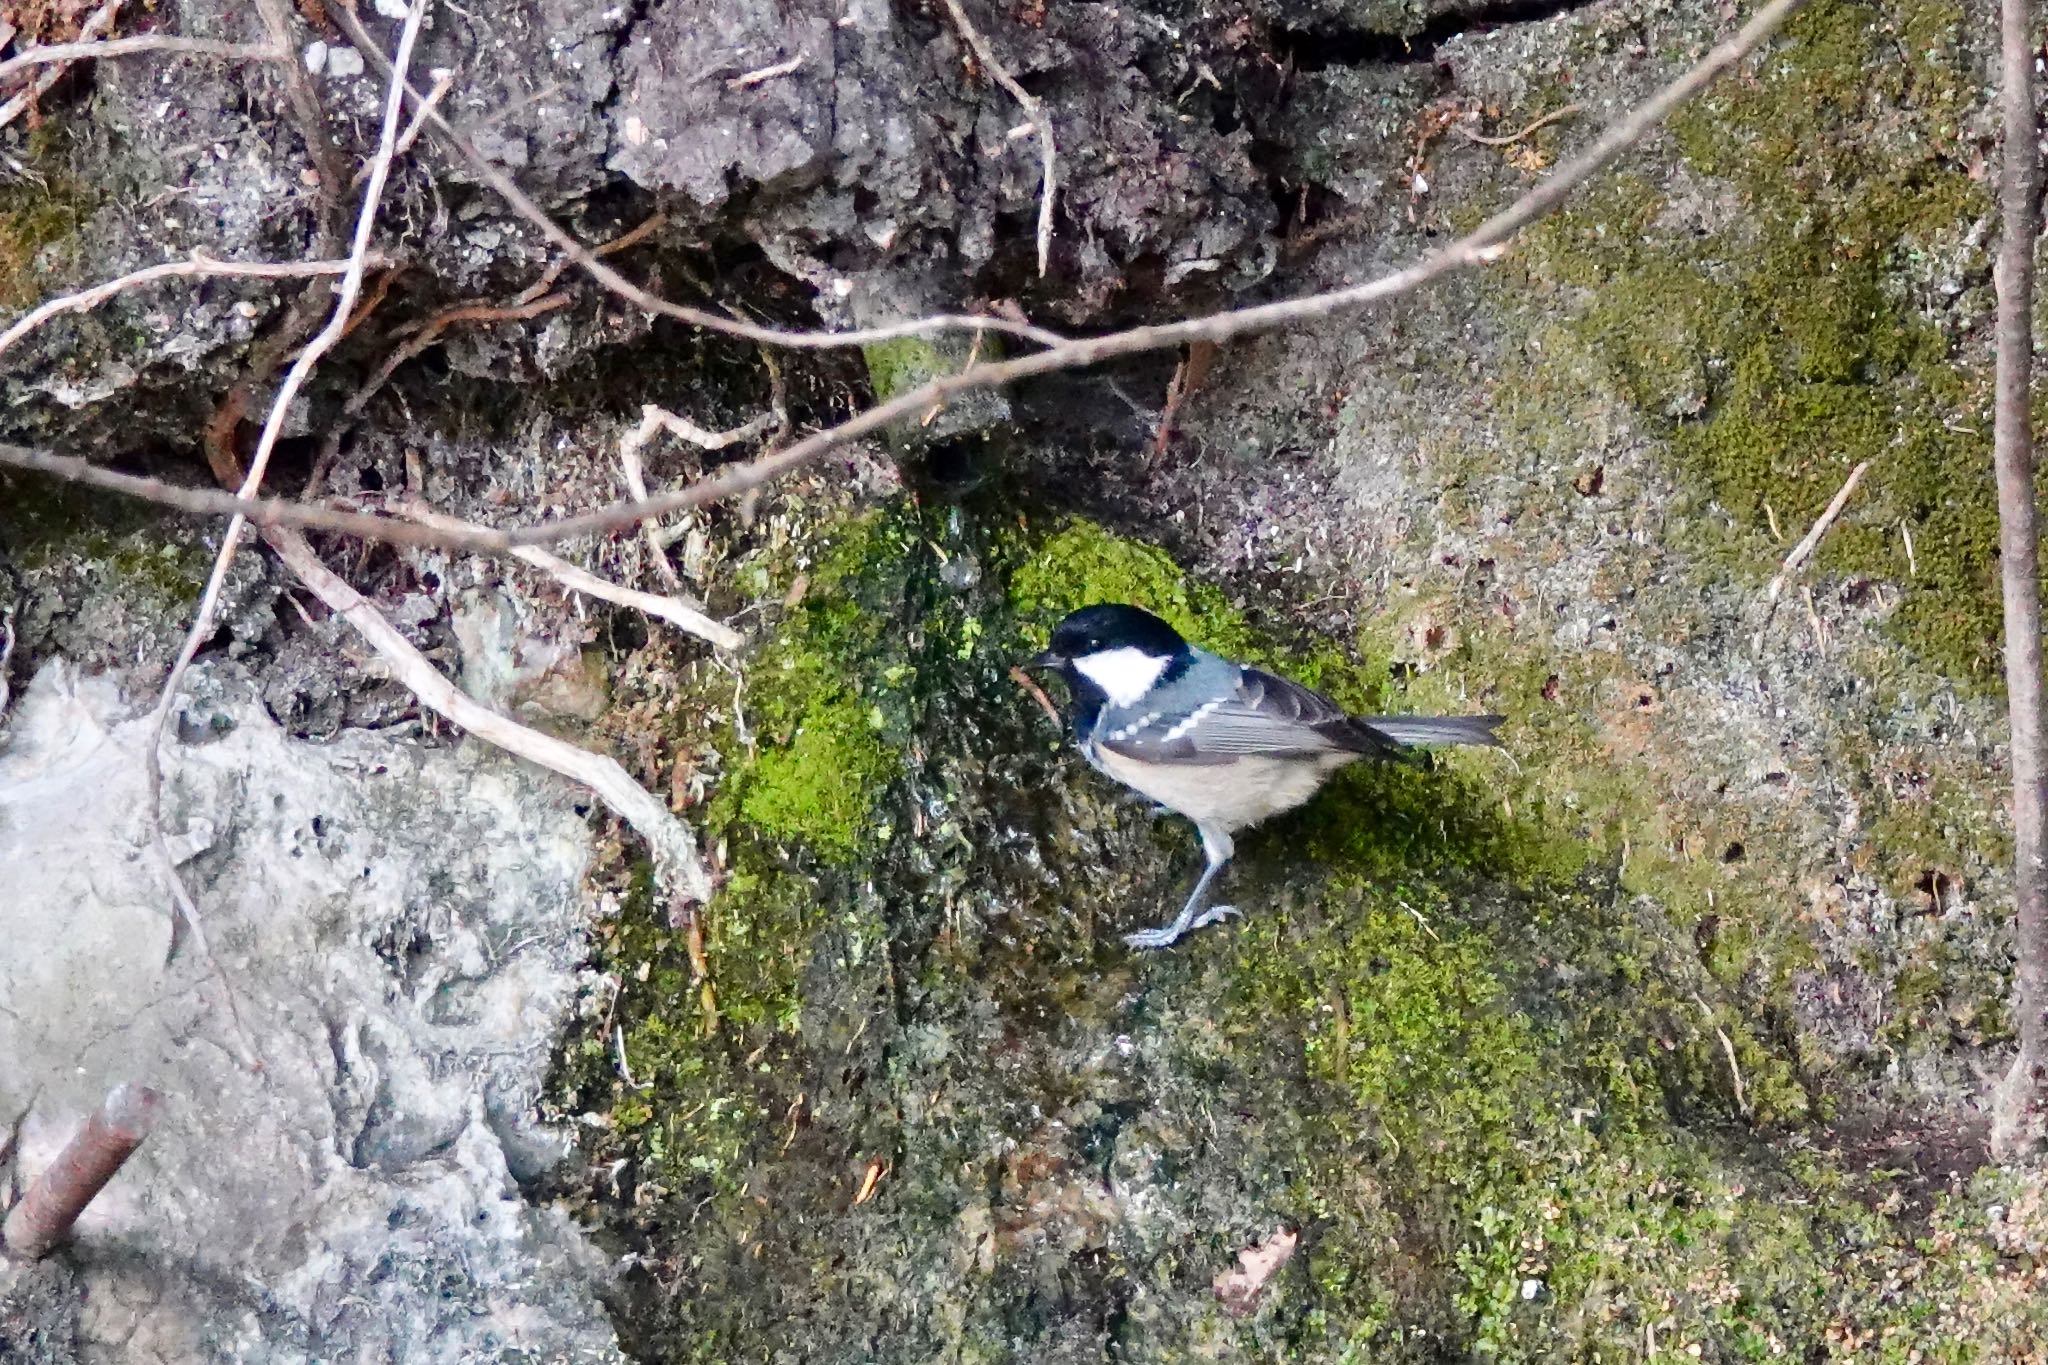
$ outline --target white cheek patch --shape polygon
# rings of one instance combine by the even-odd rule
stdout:
[[[1157,681],[1171,662],[1168,658],[1152,655],[1133,647],[1125,646],[1081,656],[1073,661],[1075,668],[1101,689],[1112,705],[1120,707],[1135,706]]]

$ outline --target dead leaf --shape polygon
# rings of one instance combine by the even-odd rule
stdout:
[[[1298,1231],[1282,1228],[1264,1241],[1239,1251],[1236,1268],[1218,1274],[1213,1281],[1214,1290],[1226,1311],[1235,1316],[1244,1316],[1252,1312],[1265,1285],[1293,1255],[1299,1240]]]

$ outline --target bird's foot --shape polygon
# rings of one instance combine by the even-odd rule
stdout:
[[[1241,914],[1235,907],[1227,905],[1210,907],[1194,917],[1183,916],[1166,925],[1125,935],[1123,940],[1128,946],[1138,949],[1159,949],[1171,946],[1187,933]]]

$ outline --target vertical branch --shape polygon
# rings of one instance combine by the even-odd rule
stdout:
[[[2001,0],[2003,148],[2000,173],[2001,241],[1996,267],[1997,298],[1994,451],[2000,526],[2005,665],[2010,713],[2015,847],[2016,953],[2013,1006],[2020,1039],[2019,1053],[1996,1098],[1992,1145],[2004,1158],[2029,1153],[2041,1144],[2042,1076],[2048,1064],[2048,864],[2044,864],[2044,827],[2048,827],[2048,773],[2044,773],[2043,695],[2038,533],[2031,417],[2033,261],[2038,228],[2039,155],[2028,0]]]

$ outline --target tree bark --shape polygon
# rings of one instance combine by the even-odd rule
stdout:
[[[2027,0],[2001,0],[2003,146],[2000,175],[2002,237],[1996,268],[1997,301],[1994,453],[2000,521],[2005,664],[2010,713],[2016,904],[2013,1010],[2019,1036],[2019,1051],[1995,1098],[1992,1149],[2004,1160],[2037,1152],[2042,1144],[2043,1076],[2048,1067],[2048,885],[2048,864],[2044,864],[2044,826],[2048,826],[2048,785],[2044,785],[2042,655],[2035,466],[2031,424],[2033,257],[2038,230],[2039,147],[2034,102],[2030,7]]]

